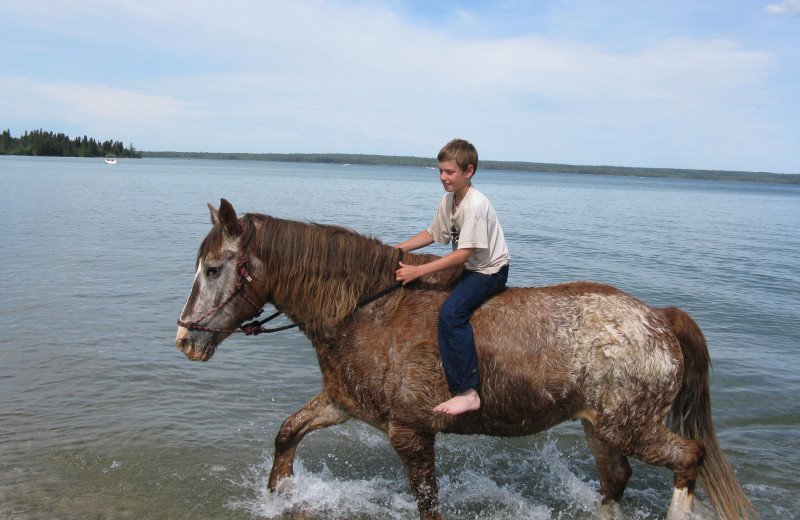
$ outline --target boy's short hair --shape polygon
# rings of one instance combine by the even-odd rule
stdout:
[[[444,146],[440,151],[438,155],[438,161],[455,160],[459,167],[465,171],[471,163],[475,171],[478,165],[478,153],[474,145],[463,139],[453,139]]]

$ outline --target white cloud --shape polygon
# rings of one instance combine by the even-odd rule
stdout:
[[[150,150],[174,147],[185,149],[196,149],[199,128],[209,117],[197,106],[166,95],[149,94],[103,85],[42,82],[28,78],[0,78],[0,96],[5,102],[0,105],[0,118],[12,132],[12,136],[38,127],[73,136],[87,135],[101,139],[113,138],[135,143],[138,148]]]
[[[57,2],[31,22],[47,28],[42,34],[68,30],[70,43],[76,34],[86,35],[83,49],[122,48],[136,61],[123,60],[95,80],[76,78],[28,79],[2,99],[15,100],[0,107],[0,119],[13,110],[20,120],[47,114],[87,123],[100,121],[135,140],[138,148],[222,151],[332,151],[423,155],[456,134],[477,141],[485,158],[657,166],[734,168],[757,139],[781,138],[781,125],[787,125],[784,142],[797,135],[769,82],[780,64],[778,52],[771,46],[747,47],[731,32],[709,32],[713,37],[682,36],[679,29],[666,38],[613,40],[568,38],[534,30],[520,37],[485,37],[481,31],[458,31],[421,24],[388,8],[351,1],[267,2],[235,2],[235,8],[214,2],[118,2],[102,10],[94,0],[70,6],[70,24],[58,24]],[[125,20],[101,38],[90,27],[100,26],[103,19]],[[463,21],[481,22],[470,13],[452,13]],[[0,95],[12,87],[0,85]]]
[[[752,105],[771,103],[768,97],[749,94],[760,86],[775,59],[768,53],[745,50],[730,41],[671,40],[635,52],[615,53],[573,42],[559,42],[533,37],[501,40],[469,41],[416,33],[407,45],[365,41],[355,45],[365,50],[357,53],[348,41],[332,40],[330,47],[299,60],[286,60],[269,70],[254,64],[251,70],[232,73],[221,71],[195,76],[164,79],[148,87],[183,102],[187,110],[202,106],[205,115],[196,115],[200,124],[214,128],[215,151],[332,151],[425,154],[439,142],[460,134],[482,143],[483,157],[586,163],[672,165],[694,155],[684,166],[697,165],[710,153],[709,144],[739,142],[741,150],[750,134],[742,135],[738,128],[759,129],[758,116],[764,109]],[[660,161],[655,163],[645,157],[654,147]]]
[[[56,83],[41,83],[28,78],[0,78],[0,97],[6,100],[0,113],[0,117],[19,117],[24,114],[33,117],[49,117],[60,116],[75,121],[108,121],[120,123],[133,122],[150,122],[156,124],[172,118],[197,117],[198,114],[190,104],[168,96],[147,94],[103,85],[85,85],[62,82]]]
[[[767,13],[782,15],[800,15],[800,0],[785,0],[779,4],[768,4],[764,9]]]

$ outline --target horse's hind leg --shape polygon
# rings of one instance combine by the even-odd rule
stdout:
[[[668,445],[662,448],[662,452],[666,452],[668,461],[665,465],[674,472],[674,486],[673,495],[668,509],[667,520],[681,520],[687,518],[688,514],[693,511],[694,494],[696,481],[700,465],[706,452],[702,442],[683,438],[672,433],[666,427],[662,426],[670,438]]]
[[[322,391],[313,398],[302,408],[284,421],[275,440],[275,450],[273,464],[268,483],[269,491],[275,491],[279,480],[293,475],[293,462],[296,448],[302,438],[309,432],[332,425],[345,422],[351,417],[334,404],[325,391]]]
[[[421,520],[443,520],[438,510],[438,486],[435,473],[434,435],[421,433],[411,428],[391,424],[387,433],[391,444],[399,456],[405,468],[409,482],[417,503]]]
[[[647,463],[662,465],[673,471],[674,475],[674,488],[673,495],[668,511],[667,520],[675,520],[687,518],[688,514],[692,511],[695,486],[700,464],[706,451],[702,442],[684,438],[673,433],[664,425],[660,423],[654,436],[654,442],[637,457]]]
[[[632,471],[627,459],[620,451],[602,440],[598,437],[592,424],[588,419],[581,419],[587,441],[597,463],[601,490],[603,497],[602,505],[606,505],[613,501],[617,502],[621,499]]]
[[[703,443],[681,437],[673,433],[662,423],[651,423],[640,426],[633,435],[625,438],[625,432],[616,432],[617,439],[626,453],[646,463],[666,467],[674,472],[674,490],[667,517],[668,520],[685,519],[692,510],[695,485],[699,470],[705,451]],[[595,424],[598,435],[613,444],[613,433]],[[612,433],[611,438],[606,435]]]

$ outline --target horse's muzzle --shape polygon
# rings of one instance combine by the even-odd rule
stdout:
[[[188,359],[194,361],[206,361],[212,357],[216,349],[212,345],[198,343],[197,338],[192,334],[190,330],[184,327],[179,327],[177,333],[175,343],[176,348],[185,354]]]

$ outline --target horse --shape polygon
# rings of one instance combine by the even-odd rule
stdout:
[[[408,253],[340,226],[286,220],[251,212],[239,218],[231,204],[223,198],[218,210],[209,204],[212,228],[199,247],[193,285],[179,322],[175,345],[190,360],[209,361],[219,344],[232,333],[264,331],[263,321],[241,326],[258,315],[264,305],[271,304],[301,329],[316,350],[323,381],[322,391],[283,423],[277,435],[268,490],[281,492],[280,482],[293,475],[293,461],[299,442],[310,432],[356,418],[384,432],[402,462],[422,520],[441,520],[434,462],[435,435],[441,433],[527,436],[569,420],[580,420],[591,452],[597,461],[603,509],[620,500],[632,472],[628,457],[670,469],[674,475],[674,490],[668,509],[668,519],[685,518],[693,510],[696,481],[700,481],[716,513],[724,520],[760,518],[742,490],[720,445],[712,422],[708,374],[710,361],[706,340],[697,324],[677,307],[654,308],[613,287],[591,282],[575,282],[543,287],[509,287],[480,306],[471,318],[479,361],[481,409],[456,416],[432,412],[434,406],[450,397],[438,350],[437,329],[438,310],[459,277],[462,267],[440,272],[403,286],[395,281],[399,252],[403,262],[415,266],[437,257]]]

